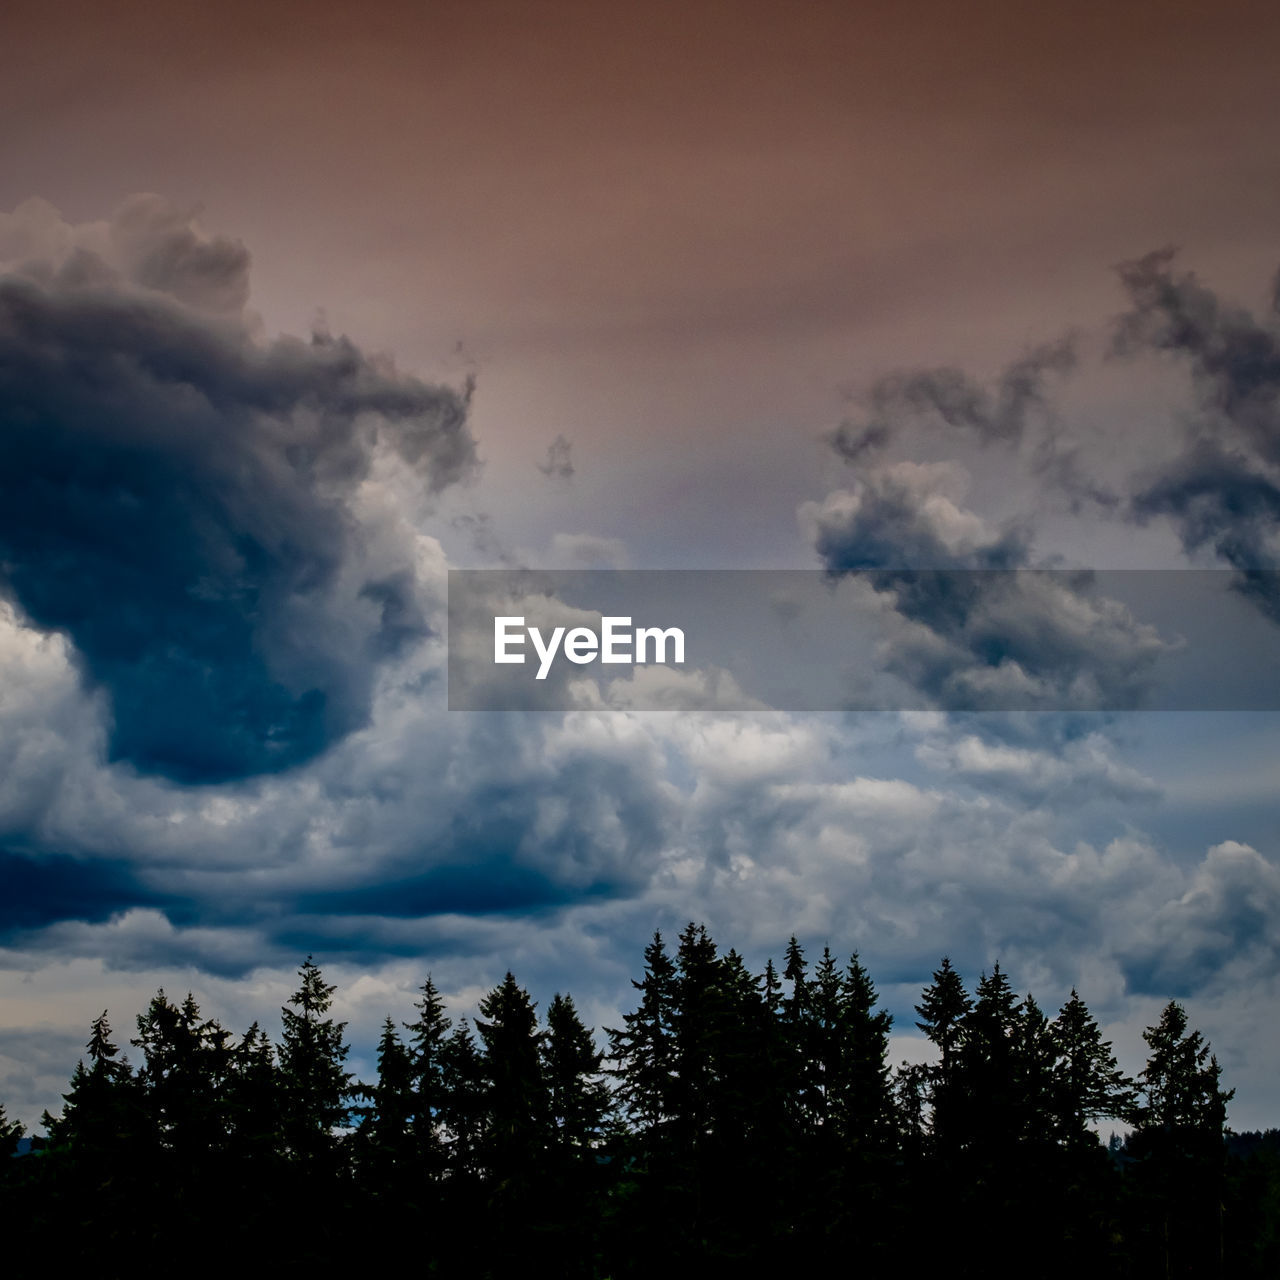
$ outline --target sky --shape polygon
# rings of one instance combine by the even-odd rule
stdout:
[[[1105,4],[776,3],[240,5],[13,3],[0,51],[0,885],[0,1102],[30,1125],[58,1098],[104,1006],[123,1040],[155,989],[186,993],[236,1030],[273,1018],[310,952],[326,972],[363,1072],[385,1014],[404,1018],[428,970],[460,1017],[511,968],[542,1005],[566,989],[597,1028],[618,1024],[649,937],[696,919],[759,966],[795,933],[811,951],[860,952],[895,1019],[894,1061],[924,1056],[911,1007],[945,952],[970,982],[996,962],[1050,1011],[1079,989],[1131,1071],[1143,1065],[1142,1030],[1176,997],[1219,1054],[1236,1129],[1279,1124],[1280,716],[1270,710],[965,712],[940,694],[939,674],[990,675],[991,651],[899,591],[885,666],[919,687],[912,713],[653,713],[593,704],[543,712],[449,712],[444,689],[449,568],[870,569],[958,568],[1217,569],[1229,603],[1275,643],[1280,514],[1280,170],[1274,138],[1278,17],[1265,3]],[[1022,597],[1020,675],[1053,683],[1072,661],[1123,685],[1158,639],[1084,589],[1052,601]]]

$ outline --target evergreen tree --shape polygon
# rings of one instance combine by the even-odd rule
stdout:
[[[679,935],[676,956],[677,977],[673,1024],[675,1055],[673,1087],[676,1130],[681,1148],[696,1155],[704,1143],[712,1127],[716,1071],[716,1053],[721,1014],[721,994],[717,947],[704,927],[690,923]]]
[[[789,1088],[792,1077],[792,1062],[786,1030],[782,981],[773,961],[769,959],[759,983],[753,1013],[755,1022],[754,1035],[759,1051],[758,1065],[759,1101],[757,1122],[761,1129],[762,1149],[776,1166],[784,1164],[794,1157],[795,1137],[789,1107]],[[783,1177],[784,1170],[775,1166],[773,1178]]]
[[[557,993],[548,1008],[546,1038],[543,1045],[545,1079],[548,1085],[554,1144],[562,1150],[589,1154],[598,1142],[611,1106],[611,1095],[601,1075],[603,1055],[596,1047],[591,1033],[580,1020],[571,997]]]
[[[409,1048],[414,1094],[411,1125],[422,1171],[430,1179],[438,1179],[444,1175],[445,1143],[440,1129],[445,1090],[444,1071],[445,1049],[451,1030],[451,1023],[444,1011],[444,1002],[429,974],[423,984],[420,998],[415,1004],[419,1017],[405,1026],[410,1033]]]
[[[153,1199],[144,1120],[137,1081],[113,1040],[106,1010],[93,1023],[87,1050],[88,1066],[82,1058],[73,1073],[61,1116],[42,1115],[50,1140],[49,1161],[49,1190],[54,1199],[49,1225],[64,1256],[86,1263],[106,1252],[135,1250],[152,1242],[155,1218],[144,1207]]]
[[[815,968],[810,994],[809,1010],[810,1028],[807,1047],[813,1078],[811,1123],[815,1132],[823,1135],[827,1145],[832,1146],[841,1139],[835,1125],[833,1113],[839,1110],[841,1097],[845,1090],[845,1058],[842,981],[840,969],[829,947],[824,947],[822,956]]]
[[[164,1239],[174,1244],[196,1232],[214,1204],[224,1209],[229,1219],[240,1222],[239,1180],[227,1176],[231,1127],[228,1084],[233,1056],[227,1032],[215,1021],[202,1019],[199,1006],[190,992],[179,1006],[171,1003],[161,988],[137,1020],[138,1035],[131,1043],[143,1052],[136,1080],[139,1107],[146,1127],[140,1141],[154,1189],[152,1193],[156,1224],[153,1229],[158,1246]]]
[[[1050,1022],[1029,992],[1018,1008],[1014,1032],[1013,1055],[1015,1108],[1012,1118],[1014,1133],[1018,1141],[1035,1144],[1055,1142],[1059,1138],[1055,1070],[1057,1050]]]
[[[434,1203],[441,1222],[460,1225],[463,1229],[435,1234],[438,1268],[441,1275],[486,1275],[482,1262],[487,1252],[490,1216],[498,1205],[487,1192],[484,1169],[487,1110],[483,1059],[467,1019],[460,1019],[438,1047],[438,1090],[432,1138],[440,1143],[439,1178],[424,1189],[426,1200]],[[464,1227],[475,1222],[487,1224],[479,1241]],[[433,1169],[428,1163],[427,1174],[432,1177]]]
[[[771,1180],[775,1183],[787,1180],[787,1166],[795,1157],[795,1133],[789,1108],[789,1087],[792,1076],[792,1062],[786,1030],[782,981],[773,961],[769,959],[759,983],[753,1011],[754,1023],[753,1036],[758,1047],[758,1096],[757,1121],[762,1158],[773,1166]]]
[[[732,948],[717,961],[708,1015],[710,1070],[706,1130],[698,1176],[703,1209],[703,1233],[710,1257],[720,1260],[762,1257],[790,1226],[790,1215],[784,1212],[791,1150],[785,1101],[786,1062],[782,1032],[763,987],[773,986],[773,1003],[777,997],[777,975],[753,976],[739,952]],[[757,1196],[748,1198],[740,1193],[744,1185],[756,1188]]]
[[[131,1042],[143,1052],[143,1061],[137,1074],[152,1137],[160,1148],[189,1163],[201,1155],[225,1151],[230,1123],[225,1112],[227,1082],[233,1066],[227,1032],[214,1021],[204,1022],[191,992],[179,1007],[170,1002],[161,988],[137,1020],[138,1036]]]
[[[0,1160],[16,1151],[18,1142],[25,1134],[25,1128],[22,1123],[8,1119],[4,1106],[0,1103]]]
[[[944,956],[939,969],[934,972],[932,984],[923,991],[921,1003],[915,1009],[921,1020],[916,1025],[939,1050],[941,1057],[941,1068],[944,1075],[948,1074],[961,1039],[964,1020],[972,1006],[972,1001],[965,990],[961,979],[951,965],[949,958]]]
[[[547,1188],[544,1231],[555,1234],[554,1254],[558,1276],[592,1276],[601,1228],[603,1179],[600,1158],[602,1141],[611,1107],[611,1095],[601,1075],[602,1054],[596,1047],[591,1031],[581,1022],[571,997],[556,994],[547,1009],[547,1034],[543,1043],[544,1073],[549,1093],[551,1120],[551,1146],[544,1163],[551,1185]]]
[[[496,1182],[521,1182],[530,1177],[548,1143],[550,1132],[550,1102],[542,1065],[543,1032],[538,1030],[535,1007],[529,996],[508,971],[502,983],[481,1000],[476,1025],[483,1045],[482,1074],[485,1085],[485,1165]]]
[[[927,1136],[928,1109],[931,1086],[931,1071],[927,1064],[919,1063],[913,1064],[904,1060],[892,1076],[892,1090],[896,1117],[905,1149],[908,1154],[918,1159],[924,1155]]]
[[[283,1137],[290,1157],[306,1166],[335,1169],[338,1140],[337,1130],[347,1120],[350,1077],[344,1067],[349,1049],[343,1039],[346,1024],[324,1016],[331,1007],[335,986],[325,983],[318,967],[309,955],[299,971],[300,987],[282,1009],[283,1034],[279,1052]]]
[[[675,1114],[675,1070],[676,970],[658,931],[644,951],[644,978],[631,984],[641,993],[639,1008],[623,1016],[624,1028],[607,1030],[611,1059],[618,1065],[611,1071],[618,1081],[617,1098],[632,1122],[644,1133],[648,1150],[654,1149]]]
[[[1090,1126],[1101,1117],[1127,1118],[1132,1104],[1133,1084],[1119,1070],[1114,1056],[1083,1001],[1074,990],[1048,1029],[1052,1057],[1044,1115],[1034,1117],[1043,1127],[1043,1140],[1025,1154],[1020,1164],[1041,1182],[1048,1194],[1038,1197],[1028,1225],[1058,1241],[1063,1275],[1106,1266],[1123,1226],[1116,1215],[1121,1190],[1116,1166]]]
[[[387,1015],[377,1049],[378,1080],[374,1086],[361,1086],[360,1093],[367,1099],[356,1135],[356,1149],[367,1187],[376,1195],[385,1196],[393,1189],[407,1188],[414,1149],[411,1121],[415,1104],[411,1057],[398,1035],[393,1020]]]
[[[960,1087],[963,1097],[963,1120],[960,1133],[961,1145],[976,1159],[976,1175],[981,1177],[1015,1158],[1014,1147],[1023,1133],[1020,1064],[1018,1059],[1020,1024],[1018,1002],[1006,975],[997,963],[990,974],[983,973],[976,985],[974,1004],[965,1021],[963,1041],[960,1047]]]
[[[485,1113],[483,1091],[483,1064],[474,1037],[466,1020],[462,1018],[442,1045],[440,1052],[440,1073],[441,1095],[438,1116],[447,1153],[447,1168],[455,1182],[478,1176],[480,1153]]]
[[[219,1112],[225,1129],[226,1157],[214,1173],[217,1184],[206,1188],[207,1201],[202,1211],[212,1217],[216,1208],[226,1247],[237,1254],[264,1258],[275,1256],[281,1247],[278,1231],[279,1216],[291,1210],[290,1200],[297,1170],[285,1170],[281,1088],[275,1061],[274,1045],[256,1021],[234,1045],[218,1027],[216,1054],[226,1053],[226,1077],[219,1090]]]
[[[1142,1096],[1133,1116],[1137,1128],[1127,1148],[1136,1162],[1134,1177],[1147,1213],[1149,1253],[1165,1276],[1221,1276],[1224,1246],[1222,1212],[1225,1193],[1225,1164],[1226,1106],[1235,1091],[1221,1089],[1221,1068],[1198,1030],[1189,1030],[1184,1007],[1172,1001],[1164,1008],[1159,1022],[1142,1033],[1151,1051],[1141,1076]]]
[[[52,1144],[73,1146],[83,1153],[105,1154],[113,1148],[136,1141],[141,1128],[136,1085],[132,1070],[124,1059],[117,1062],[118,1048],[112,1041],[108,1016],[105,1010],[91,1025],[91,1035],[86,1047],[89,1066],[81,1059],[72,1075],[69,1092],[63,1096],[66,1105],[58,1118],[46,1112],[43,1117]]]
[[[857,1248],[864,1267],[876,1275],[889,1267],[885,1234],[893,1215],[893,1191],[896,1178],[895,1125],[887,1062],[891,1015],[876,1008],[878,997],[870,976],[855,953],[842,973],[834,968],[826,951],[814,971],[815,1009],[821,1013],[820,1034],[825,1045],[826,1102],[824,1128],[828,1134],[819,1150],[820,1166],[829,1169],[825,1196],[814,1196],[823,1209],[829,1246],[827,1257],[818,1262],[829,1266]]]
[[[762,985],[762,997],[766,1008],[771,1017],[776,1021],[780,1016],[783,1005],[782,984],[773,961],[769,959],[766,964]]]
[[[790,1122],[802,1146],[812,1139],[817,1129],[821,1108],[819,1070],[811,984],[807,974],[808,966],[803,949],[793,934],[785,950],[783,979],[790,984],[790,991],[781,1003],[787,1050],[787,1070],[786,1089]]]
[[[998,963],[979,978],[971,1006],[966,1009],[958,979],[943,970],[920,1010],[934,1010],[931,1039],[949,1052],[948,1062],[936,1068],[933,1102],[934,1175],[959,1189],[950,1230],[961,1255],[981,1262],[985,1274],[1000,1276],[1013,1273],[1015,1256],[1027,1246],[1020,1226],[1026,1209],[1022,1199],[1023,1184],[1016,1172],[1022,1135],[1019,1048],[1021,1025],[1018,1000]]]
[[[1135,1084],[1119,1068],[1110,1044],[1102,1039],[1101,1029],[1074,988],[1050,1029],[1055,1050],[1054,1083],[1056,1099],[1055,1112],[1059,1130],[1066,1144],[1091,1146],[1097,1142],[1089,1126],[1094,1121],[1105,1118],[1129,1119],[1136,1099]]]
[[[269,1038],[255,1020],[232,1053],[231,1071],[227,1086],[227,1111],[231,1143],[246,1162],[260,1165],[279,1154],[281,1115],[281,1103],[274,1048]]]
[[[1226,1105],[1235,1092],[1220,1089],[1221,1068],[1198,1030],[1189,1031],[1186,1013],[1180,1004],[1171,1001],[1163,1011],[1159,1023],[1143,1032],[1143,1037],[1150,1049],[1150,1056],[1141,1076],[1143,1100],[1134,1117],[1139,1130],[1192,1135],[1211,1135],[1216,1143],[1225,1133]]]
[[[780,1042],[762,986],[768,979],[752,975],[739,952],[732,948],[719,960],[717,977],[718,995],[712,1056],[713,1088],[711,1110],[711,1127],[740,1152],[734,1158],[747,1158],[747,1148],[754,1148],[762,1130],[775,1123],[769,1112],[781,1105]]]
[[[886,1010],[877,1010],[878,995],[870,976],[854,952],[846,969],[840,994],[843,1029],[846,1085],[839,1107],[839,1127],[847,1144],[875,1149],[882,1148],[892,1142],[894,1108],[888,1063],[888,1047],[893,1018]]]
[[[786,1018],[792,1022],[798,1022],[808,1004],[808,996],[807,963],[804,956],[804,952],[796,937],[792,935],[785,950],[784,961],[783,979],[791,984],[791,992],[784,1005]]]
[[[927,1092],[930,1109],[930,1127],[933,1146],[938,1153],[945,1156],[963,1139],[959,1129],[964,1100],[957,1083],[959,1058],[966,1022],[972,1008],[972,1002],[959,975],[953,968],[948,957],[943,957],[940,967],[934,971],[932,984],[923,991],[921,1003],[914,1008],[920,1019],[916,1025],[937,1048],[940,1056],[938,1063],[928,1070]]]
[[[549,1222],[553,1221],[552,1189],[546,1177],[551,1138],[550,1098],[541,1058],[545,1036],[538,1028],[534,1003],[508,970],[502,982],[480,1002],[476,1024],[482,1044],[481,1067],[484,1112],[480,1154],[493,1227],[490,1242],[498,1274],[508,1274],[518,1261],[536,1270],[545,1269]]]

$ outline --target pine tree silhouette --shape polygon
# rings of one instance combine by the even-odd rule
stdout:
[[[330,1172],[337,1168],[338,1130],[348,1119],[350,1075],[344,1068],[348,1050],[343,1038],[346,1024],[324,1017],[331,1006],[335,986],[326,983],[310,955],[299,969],[300,987],[281,1011],[283,1028],[279,1056],[283,1137],[288,1156],[300,1165]]]

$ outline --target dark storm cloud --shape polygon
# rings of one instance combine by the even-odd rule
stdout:
[[[1280,485],[1257,469],[1240,451],[1225,449],[1214,440],[1201,439],[1132,499],[1131,512],[1139,523],[1160,515],[1171,518],[1187,551],[1208,549],[1238,571],[1233,586],[1273,620],[1280,623],[1280,597],[1276,590],[1276,574],[1262,571],[1277,567],[1276,534],[1280,526]]]
[[[111,756],[182,781],[203,782],[278,770],[306,760],[367,721],[375,666],[426,631],[409,551],[372,550],[375,539],[356,512],[356,499],[380,448],[416,470],[426,491],[437,491],[465,477],[476,461],[464,395],[398,374],[342,337],[253,341],[232,311],[244,300],[247,258],[238,244],[203,238],[156,202],[134,202],[110,229],[122,272],[82,245],[59,261],[29,261],[0,279],[0,562],[5,586],[32,624],[70,636],[86,682],[109,692],[112,707]]]
[[[0,849],[0,883],[5,887],[0,902],[0,939],[8,940],[17,932],[40,928],[59,920],[79,920],[91,923],[103,922],[115,914],[135,906],[158,906],[168,899],[141,884],[134,867],[124,860],[85,860],[57,854],[42,854],[38,857]]]
[[[830,575],[863,577],[905,624],[889,648],[883,666],[941,707],[1081,709],[1141,705],[1153,663],[1164,646],[1152,629],[1136,622],[1124,607],[1100,595],[1089,572],[1046,576],[1023,571],[1031,564],[1031,530],[1015,522],[993,529],[956,502],[960,472],[949,464],[900,464],[870,469],[852,490],[840,491],[807,508],[816,549]]]
[[[668,833],[672,815],[655,782],[634,759],[611,759],[607,752],[570,747],[572,767],[522,772],[519,747],[527,747],[513,721],[508,724],[517,748],[491,742],[490,772],[505,772],[506,778],[484,779],[484,767],[476,761],[474,782],[464,793],[448,796],[451,816],[431,838],[415,840],[405,832],[406,848],[382,861],[375,881],[364,868],[357,883],[339,883],[288,897],[289,909],[305,915],[406,919],[450,913],[489,914],[563,905],[591,897],[627,895],[641,890]],[[463,756],[481,749],[479,743],[457,744]]]
[[[304,954],[307,935],[382,957],[414,953],[432,920],[444,917],[483,919],[632,897],[646,890],[678,819],[661,749],[648,735],[608,714],[574,718],[511,715],[459,718],[387,681],[378,692],[377,732],[349,738],[305,771],[199,794],[119,771],[99,771],[104,788],[64,799],[56,832],[75,858],[51,848],[50,823],[26,821],[21,852],[0,859],[0,884],[12,889],[12,901],[0,905],[0,950],[104,957],[114,967],[189,964],[233,976]],[[82,822],[68,807],[87,803]]]
[[[1111,350],[1122,357],[1156,352],[1188,368],[1194,395],[1183,441],[1151,439],[1159,463],[1116,486],[1087,472],[1078,445],[1062,433],[1050,401],[1050,381],[1076,368],[1076,347],[1070,339],[1037,349],[1010,365],[989,388],[957,369],[902,372],[880,380],[865,397],[866,414],[845,424],[829,439],[835,453],[858,469],[850,489],[811,506],[814,546],[830,574],[866,574],[903,618],[925,630],[906,633],[885,664],[943,707],[964,705],[956,693],[1003,671],[993,688],[1012,689],[1025,678],[1028,697],[1068,686],[1116,698],[1110,706],[1139,706],[1160,642],[1099,594],[1086,574],[1053,590],[1028,590],[1029,577],[998,574],[901,574],[897,570],[1007,570],[1032,566],[1033,528],[1028,520],[989,527],[959,505],[943,464],[884,464],[877,455],[904,440],[916,445],[929,425],[959,429],[982,443],[1023,444],[1038,427],[1024,460],[1041,496],[1068,499],[1076,516],[1087,506],[1138,525],[1166,518],[1189,555],[1210,554],[1236,571],[1232,587],[1272,621],[1280,621],[1280,600],[1273,571],[1280,560],[1280,326],[1272,288],[1271,311],[1260,319],[1223,301],[1190,274],[1175,271],[1173,251],[1165,249],[1121,265],[1118,272],[1131,306],[1116,324]],[[1087,701],[1068,698],[1061,706],[1085,708]]]
[[[1202,423],[1203,427],[1230,426],[1265,462],[1280,463],[1280,330],[1273,316],[1261,324],[1246,310],[1225,304],[1190,273],[1174,274],[1174,251],[1164,248],[1118,268],[1131,302],[1131,310],[1120,318],[1114,348],[1122,355],[1149,349],[1169,352],[1188,361],[1202,409],[1218,421]]]
[[[1043,418],[1050,412],[1046,386],[1052,376],[1065,376],[1075,368],[1077,359],[1074,340],[1069,337],[1035,348],[1006,367],[990,387],[984,386],[959,369],[947,367],[893,373],[878,380],[867,393],[865,414],[856,419],[845,420],[829,439],[834,450],[847,461],[855,464],[887,447],[906,428],[916,424],[943,426],[967,432],[983,443],[1019,444],[1033,418]]]
[[[304,895],[294,904],[301,914],[329,917],[360,916],[399,919],[410,919],[445,914],[480,914],[510,911],[522,911],[579,900],[584,894],[553,883],[546,876],[528,868],[513,868],[505,858],[490,861],[480,860],[470,865],[431,870],[413,877],[326,893]]]
[[[931,570],[978,569],[1011,569],[1026,565],[1029,553],[1029,531],[1014,524],[992,533],[975,517],[958,507],[948,491],[954,472],[944,464],[934,467],[909,464],[877,469],[860,482],[847,503],[827,503],[817,516],[814,545],[827,571],[836,574],[856,570],[924,569]]]
[[[1173,251],[1166,248],[1121,266],[1120,274],[1132,307],[1119,321],[1114,346],[1118,354],[1132,356],[1148,350],[1167,353],[1188,365],[1196,398],[1190,438],[1182,454],[1143,482],[1133,495],[1130,512],[1137,523],[1160,515],[1169,518],[1188,552],[1210,551],[1238,571],[1236,588],[1272,619],[1280,622],[1280,599],[1271,580],[1256,571],[1277,566],[1280,549],[1276,536],[1280,523],[1280,327],[1274,314],[1259,322],[1244,309],[1228,306],[1189,273],[1175,273]]]

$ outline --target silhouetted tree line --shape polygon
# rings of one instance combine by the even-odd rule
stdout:
[[[1280,1133],[1229,1135],[1219,1064],[1176,1002],[1144,1033],[1150,1057],[1137,1080],[1126,1077],[1085,1004],[1075,992],[1052,1020],[996,966],[970,992],[945,958],[917,1005],[918,1026],[937,1051],[933,1063],[889,1069],[890,1018],[857,954],[843,965],[827,950],[812,964],[793,937],[778,968],[754,975],[734,949],[722,954],[704,928],[690,924],[670,952],[658,933],[646,950],[635,1004],[601,1050],[568,995],[555,995],[540,1023],[533,1001],[510,973],[481,1003],[475,1023],[451,1020],[429,977],[408,1023],[384,1022],[375,1081],[358,1083],[346,1069],[345,1025],[329,1016],[334,989],[308,957],[275,1045],[256,1024],[240,1037],[202,1015],[191,995],[176,1005],[160,990],[137,1021],[137,1066],[126,1062],[103,1013],[37,1153],[1,1162],[7,1262],[17,1267],[58,1259],[112,1276],[218,1269],[334,1274],[409,1257],[415,1271],[447,1277],[719,1275],[758,1271],[879,1276],[910,1269],[952,1276],[1206,1277],[1280,1275]],[[0,1150],[13,1151],[22,1132],[0,1112]],[[1131,1131],[1105,1147],[1095,1128],[1108,1119]]]

